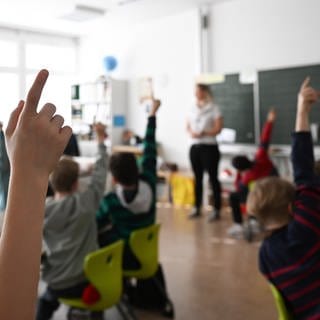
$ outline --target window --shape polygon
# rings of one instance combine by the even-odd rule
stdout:
[[[40,44],[26,44],[26,65],[27,69],[38,69],[40,65],[47,68],[50,70],[66,73],[75,72],[76,66],[76,53],[73,47],[69,47],[59,46]]]
[[[0,120],[6,125],[11,112],[16,106],[19,100],[25,98],[27,90],[32,83],[36,74],[40,69],[45,68],[49,70],[50,74],[39,105],[40,106],[47,102],[53,102],[57,107],[57,111],[64,116],[67,124],[71,124],[71,85],[77,69],[77,39],[69,37],[49,35],[18,30],[0,29],[0,50],[1,54],[0,67],[0,84],[1,88],[6,88],[0,94],[1,107],[0,108]]]
[[[19,95],[19,79],[17,74],[13,73],[6,73],[2,72],[4,73],[0,73],[0,88],[5,88],[5,90],[1,90],[0,95],[1,99],[0,112],[0,121],[4,123],[6,125],[7,122],[9,118],[11,112],[17,105],[19,101],[18,97]],[[10,88],[9,90],[6,88]]]
[[[1,54],[0,65],[2,67],[17,67],[18,65],[18,43],[15,41],[5,40],[1,40],[0,38],[0,50]]]

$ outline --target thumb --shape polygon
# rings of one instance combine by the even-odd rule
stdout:
[[[10,116],[8,124],[6,131],[6,136],[11,136],[14,132],[18,122],[19,118],[24,106],[24,101],[22,100],[20,100],[17,107],[13,110]]]

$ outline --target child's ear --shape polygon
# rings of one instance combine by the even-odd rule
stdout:
[[[72,187],[72,191],[75,192],[78,190],[79,184],[79,180],[75,181]]]
[[[112,176],[112,184],[115,185],[118,183],[118,182],[114,176]]]

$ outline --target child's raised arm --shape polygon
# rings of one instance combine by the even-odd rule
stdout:
[[[55,115],[56,107],[52,104],[46,103],[38,113],[37,108],[41,93],[48,76],[48,71],[42,70],[38,74],[31,88],[28,93],[26,101],[20,101],[16,109],[12,112],[6,132],[6,141],[11,167],[11,173],[6,214],[0,242],[0,319],[18,319],[33,320],[38,286],[41,247],[42,229],[46,192],[48,184],[48,178],[62,153],[71,135],[71,128],[63,126],[64,119],[59,115]]]
[[[148,121],[145,135],[144,144],[144,150],[142,160],[142,167],[143,173],[149,175],[154,181],[154,185],[156,182],[156,178],[157,174],[156,172],[157,152],[157,148],[155,139],[156,121],[156,116],[157,112],[161,105],[161,100],[153,100],[152,108],[149,113]]]
[[[296,118],[295,132],[293,136],[292,151],[292,159],[294,175],[295,184],[303,184],[312,182],[314,179],[314,160],[313,145],[310,132],[309,115],[313,104],[319,100],[320,93],[310,86],[310,79],[309,77],[304,80],[301,86],[298,96],[298,101],[297,105]]]

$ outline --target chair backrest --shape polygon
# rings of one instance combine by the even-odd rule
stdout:
[[[137,270],[124,270],[123,273],[125,276],[138,278],[141,279],[146,279],[152,277],[156,272],[158,268],[158,249],[159,235],[160,225],[156,224],[145,228],[138,229],[131,233],[129,240],[129,244],[132,251],[137,258],[141,265],[141,268]]]
[[[274,299],[275,300],[278,313],[278,320],[293,320],[293,318],[289,311],[288,311],[283,298],[281,294],[278,290],[274,285],[270,283],[270,286]]]
[[[101,298],[95,306],[95,310],[104,310],[118,303],[122,293],[122,259],[124,242],[121,240],[114,243],[87,255],[84,262],[84,269],[86,276],[92,285],[99,291]]]

